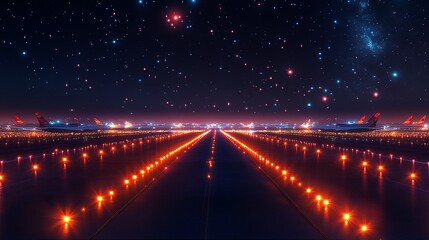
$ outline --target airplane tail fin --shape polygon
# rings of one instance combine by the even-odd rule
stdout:
[[[36,112],[35,115],[41,127],[44,127],[49,125],[49,122],[38,112]]]
[[[24,124],[23,120],[22,120],[17,116],[15,116],[16,124],[19,125],[23,125]]]
[[[96,125],[103,125],[101,121],[96,118],[94,118],[94,121]]]
[[[378,112],[374,114],[368,121],[369,127],[375,127],[378,120],[380,116],[380,112],[379,114]]]
[[[413,123],[411,121],[413,117],[412,115],[408,117],[402,124],[406,124],[405,125]]]
[[[422,125],[424,124],[426,119],[427,115],[426,115],[422,116],[422,117],[417,123],[417,124]]]
[[[361,119],[356,123],[359,124],[363,124],[366,118],[366,115],[362,116]]]

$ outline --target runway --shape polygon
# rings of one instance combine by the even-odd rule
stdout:
[[[79,147],[52,147],[52,152],[34,153],[27,149],[18,156],[11,158],[9,152],[1,161],[0,212],[0,239],[32,239],[36,238],[65,239],[121,239],[128,238],[161,239],[220,239],[231,238],[272,239],[426,239],[429,234],[425,224],[428,220],[429,166],[423,159],[410,159],[407,155],[387,154],[383,151],[354,148],[288,138],[280,135],[259,133],[210,130],[205,131],[166,133],[162,136],[154,134],[136,138],[112,142],[110,138],[95,144],[86,143]]]

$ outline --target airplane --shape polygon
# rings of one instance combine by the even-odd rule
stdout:
[[[39,126],[36,124],[31,123],[27,124],[21,119],[17,116],[15,116],[15,124],[10,126],[7,126],[7,129],[13,130],[28,131],[36,131],[41,130],[37,127]]]
[[[364,124],[365,118],[366,120],[366,115],[365,115],[363,116],[362,116],[360,120],[358,120],[357,124]]]
[[[384,130],[423,130],[424,127],[425,129],[425,121],[427,117],[427,115],[423,115],[417,122],[413,122],[411,121],[413,117],[413,116],[408,117],[405,121],[400,124],[385,124],[383,127]]]
[[[376,125],[378,120],[380,116],[380,113],[376,112],[366,123],[339,123],[330,125],[326,125],[316,126],[313,129],[321,131],[346,132],[364,132],[373,131],[377,130]],[[363,118],[362,116],[361,121]]]
[[[67,124],[56,123],[52,124],[47,121],[39,112],[36,112],[35,115],[40,125],[38,129],[48,132],[91,132],[104,130],[108,130],[111,129],[107,126],[101,125],[92,125],[77,123],[65,123]]]

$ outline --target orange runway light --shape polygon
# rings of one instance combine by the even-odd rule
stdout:
[[[134,181],[135,180],[137,179],[137,175],[133,175],[132,177]]]
[[[341,160],[346,160],[347,158],[347,156],[346,155],[342,155],[341,158]]]
[[[97,196],[97,200],[98,202],[102,202],[103,201],[103,197],[101,196]]]
[[[287,175],[287,171],[285,170],[283,170],[282,173],[282,175]]]
[[[129,184],[129,180],[127,179],[125,179],[124,182],[124,184],[128,185]]]
[[[99,153],[101,155],[104,153],[103,150],[100,150]]]
[[[65,156],[62,160],[64,163],[67,162],[67,158]]]
[[[368,231],[368,226],[366,225],[362,225],[360,229],[363,233],[364,232]]]
[[[343,216],[343,218],[345,221],[349,221],[350,219],[350,214],[349,213],[345,213]]]
[[[317,194],[316,199],[318,202],[321,201],[322,198],[319,194],[318,196]]]
[[[86,158],[87,156],[86,152],[85,154],[84,152],[83,157]]]
[[[114,195],[114,191],[110,190],[112,191],[109,191],[109,195],[112,196]]]
[[[37,164],[34,164],[33,166],[33,170],[35,170],[35,171],[39,169],[37,168],[39,168]]]
[[[311,193],[312,191],[312,189],[311,188],[307,188],[306,191],[306,193]]]
[[[384,169],[384,168],[381,164],[378,168],[378,169],[381,173]]]
[[[66,215],[64,216],[63,217],[63,221],[66,225],[67,224],[71,221],[71,217]]]
[[[416,178],[416,174],[415,173],[411,173],[410,175],[411,179],[415,180],[414,179]],[[1,179],[0,178],[0,180],[1,180]]]
[[[367,167],[368,165],[369,164],[365,161],[363,161],[362,164],[363,167]]]
[[[4,179],[4,178],[1,174],[0,176],[0,181],[3,181]]]
[[[328,201],[330,200],[325,199],[323,202],[324,205],[327,206],[328,206],[330,202]]]

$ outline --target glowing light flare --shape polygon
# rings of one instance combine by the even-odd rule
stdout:
[[[311,193],[312,191],[312,189],[311,188],[307,188],[306,191],[306,193]]]
[[[346,222],[350,220],[351,217],[349,213],[345,213],[344,215],[343,213],[343,218],[345,222],[346,220]]]
[[[99,203],[103,201],[103,197],[101,196],[97,196],[97,202],[99,202]]]
[[[69,224],[71,220],[71,217],[67,215],[64,215],[63,217],[63,221],[65,224]]]
[[[323,202],[324,205],[327,206],[331,203],[330,202],[328,199],[325,199]]]
[[[369,229],[367,225],[362,225],[360,229],[362,233],[363,232],[367,232]]]
[[[346,155],[342,155],[341,158],[341,160],[344,160],[342,161],[347,160],[347,156]]]
[[[384,167],[381,165],[378,166],[378,171],[381,172],[384,170]]]
[[[40,167],[36,164],[34,164],[33,167],[32,167],[34,171],[37,171],[39,168]]]

